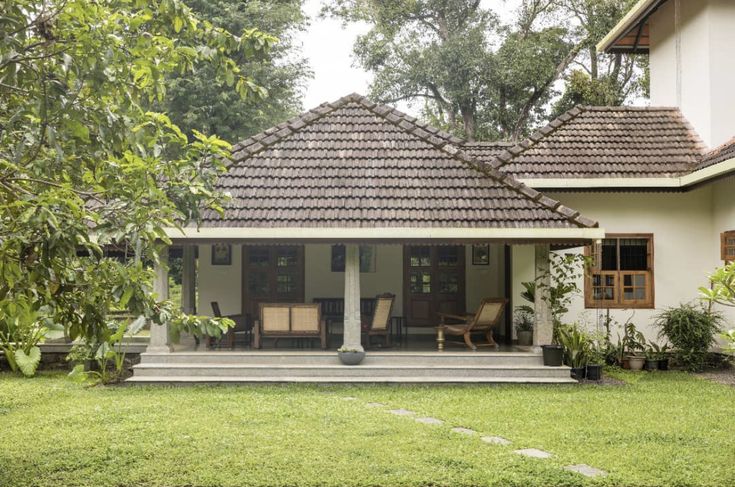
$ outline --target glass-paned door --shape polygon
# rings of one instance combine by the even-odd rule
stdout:
[[[465,310],[465,246],[405,246],[404,251],[404,274],[405,292],[404,313],[409,326],[435,326],[439,324],[438,313],[464,314]]]
[[[260,303],[288,302],[304,302],[304,255],[303,246],[243,246],[243,312],[250,313],[254,320],[258,318]]]

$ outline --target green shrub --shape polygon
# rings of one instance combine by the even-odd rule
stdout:
[[[678,362],[690,371],[699,371],[703,369],[709,349],[715,342],[715,337],[720,331],[722,320],[722,315],[689,304],[683,304],[678,307],[668,309],[657,316],[655,324],[659,329],[659,337],[666,337],[673,346],[673,353]]]

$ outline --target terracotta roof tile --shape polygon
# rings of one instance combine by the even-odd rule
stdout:
[[[677,108],[617,107],[575,107],[532,135],[526,140],[500,154],[495,155],[502,169],[521,179],[545,178],[579,178],[674,177],[689,173],[698,165],[703,152],[703,145]],[[487,161],[492,154],[481,155],[476,152],[475,156]]]
[[[724,161],[731,159],[735,159],[735,136],[734,138],[722,145],[706,153],[702,158],[696,168],[697,170],[706,168]]]
[[[224,216],[208,210],[204,216],[204,226],[237,227],[414,227],[559,228],[596,227],[596,223],[525,186],[487,162],[478,161],[472,155],[489,152],[491,146],[505,150],[508,144],[464,144],[461,139],[422,124],[392,108],[376,104],[358,95],[350,95],[333,103],[321,105],[316,109],[286,122],[278,128],[242,141],[234,146],[228,172],[219,179],[217,187],[233,196],[224,206]]]

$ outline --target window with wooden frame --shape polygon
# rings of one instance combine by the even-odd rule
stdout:
[[[735,262],[735,229],[730,231],[726,231],[721,234],[721,259],[726,262]]]
[[[653,234],[609,234],[601,243],[587,249],[587,255],[592,255],[592,266],[585,279],[585,304],[587,308],[654,308],[653,238]]]

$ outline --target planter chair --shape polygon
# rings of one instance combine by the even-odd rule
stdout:
[[[278,340],[282,338],[303,339],[318,339],[323,350],[327,348],[325,319],[321,318],[320,304],[288,303],[260,303],[260,318],[255,325],[254,347],[260,349],[264,338],[275,338],[274,346],[277,346]]]
[[[211,304],[214,316],[218,318],[226,317],[234,321],[235,325],[234,328],[229,329],[225,335],[218,341],[220,346],[223,339],[226,339],[228,346],[232,349],[234,349],[237,337],[241,336],[245,338],[245,343],[249,348],[252,342],[253,322],[251,316],[248,314],[241,314],[222,316],[218,302],[214,301]],[[210,339],[210,346],[214,346],[212,339]]]
[[[369,348],[372,336],[383,336],[384,347],[389,347],[391,343],[391,333],[390,327],[392,310],[395,299],[395,295],[390,293],[387,293],[376,296],[375,300],[375,304],[372,316],[366,320],[363,320],[362,327],[362,334],[366,336],[366,343]]]
[[[488,343],[479,346],[489,346],[498,347],[492,336],[493,328],[499,323],[508,300],[501,298],[485,298],[481,302],[475,314],[471,315],[460,316],[451,314],[439,313],[441,320],[440,324],[437,328],[437,344],[439,350],[443,350],[445,336],[463,336],[465,345],[473,351],[477,349],[477,345],[472,342],[471,337],[473,333],[484,333]],[[454,323],[447,323],[447,321],[454,321]]]

